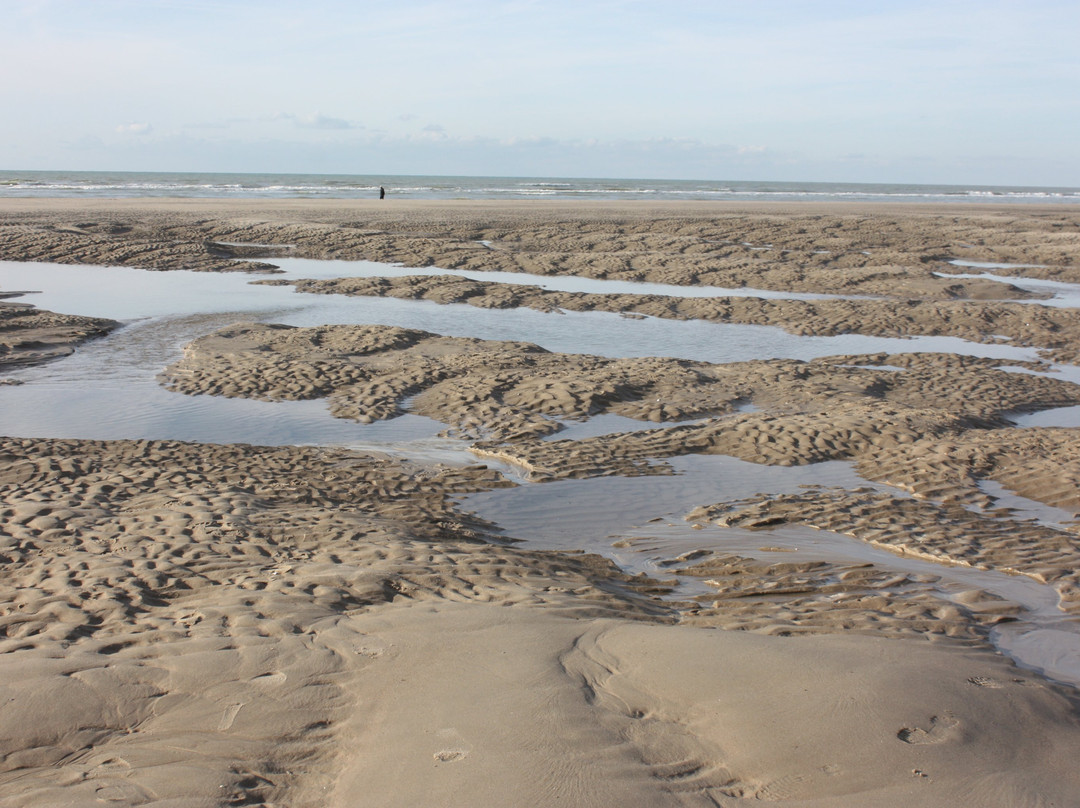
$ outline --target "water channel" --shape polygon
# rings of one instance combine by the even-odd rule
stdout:
[[[769,358],[811,359],[822,356],[890,352],[948,352],[1000,359],[1034,360],[1037,352],[1003,343],[979,344],[952,338],[798,337],[773,327],[626,317],[606,312],[543,313],[528,309],[494,310],[424,301],[295,293],[292,287],[251,284],[260,277],[241,273],[152,272],[123,268],[0,262],[0,291],[33,291],[17,300],[53,311],[117,319],[125,326],[61,360],[7,374],[20,385],[0,385],[0,434],[19,437],[174,439],[214,443],[241,442],[268,445],[330,445],[389,453],[423,462],[476,463],[464,442],[439,437],[443,424],[413,414],[367,425],[331,418],[324,401],[267,402],[170,393],[155,378],[192,339],[239,321],[277,322],[296,326],[374,323],[416,328],[447,335],[533,342],[551,351],[618,357],[667,356],[719,363]],[[607,555],[629,571],[665,576],[662,561],[700,548],[763,557],[762,545],[781,546],[803,560],[872,563],[890,569],[939,575],[943,594],[979,586],[1028,608],[1024,619],[997,629],[994,640],[1002,651],[1054,678],[1080,685],[1080,628],[1057,610],[1054,590],[1029,578],[904,558],[843,536],[792,526],[767,533],[712,527],[695,531],[681,518],[692,506],[796,489],[802,485],[868,486],[846,463],[825,463],[803,468],[764,467],[725,457],[691,456],[670,460],[676,475],[528,484],[466,497],[460,504],[535,548],[585,549]],[[481,280],[535,284],[568,291],[688,294],[682,287],[503,273],[456,273]],[[407,269],[374,263],[277,259],[285,279],[433,274],[443,271]],[[559,439],[654,426],[607,415],[568,425]],[[1017,417],[1025,425],[1070,425],[1080,407]],[[1014,496],[1009,504],[1053,525],[1070,516]],[[811,298],[824,296],[710,288],[693,294]],[[1054,374],[1077,381],[1078,368],[1057,367]],[[1080,301],[1080,287],[1053,290]]]

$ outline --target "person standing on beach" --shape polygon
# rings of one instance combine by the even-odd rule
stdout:
[[[380,187],[379,192],[379,196],[380,200],[385,198],[385,188],[381,186]]]

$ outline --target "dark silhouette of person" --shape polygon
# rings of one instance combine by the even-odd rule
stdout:
[[[385,196],[385,188],[381,186],[380,185],[379,194],[379,198],[384,200]]]

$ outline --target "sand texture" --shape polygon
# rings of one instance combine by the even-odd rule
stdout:
[[[339,447],[0,436],[0,806],[595,806],[1003,806],[1080,805],[1080,697],[1076,688],[1015,664],[995,648],[997,632],[1033,619],[1027,606],[959,572],[1006,573],[1046,594],[1061,627],[1080,613],[1080,428],[1018,428],[1015,415],[1080,405],[1080,386],[1050,371],[1050,362],[1080,361],[1080,312],[1038,305],[1038,295],[987,279],[946,277],[967,271],[950,259],[1019,264],[998,274],[1080,283],[1080,212],[1058,207],[412,203],[0,200],[0,260],[267,273],[284,257],[375,260],[405,265],[856,296],[814,300],[589,293],[435,276],[288,281],[298,294],[385,297],[487,308],[617,312],[621,315],[778,326],[796,335],[951,336],[1037,348],[1042,359],[1004,360],[919,351],[713,363],[663,357],[615,358],[383,324],[291,326],[252,318],[206,329],[160,370],[157,382],[172,394],[275,402],[324,400],[330,417],[375,426],[406,414],[430,417],[472,454],[453,462]],[[806,486],[703,498],[672,517],[657,504],[639,532],[556,551],[469,510],[465,498],[611,480],[676,481],[681,458],[732,457],[769,472],[807,470]],[[30,295],[0,304],[0,383],[34,363],[64,375],[64,355],[123,326],[107,320],[37,310]],[[660,550],[653,574],[627,573],[597,550],[663,548],[663,530],[699,537],[699,550]],[[811,529],[875,554],[874,559],[805,557],[783,537]],[[859,484],[839,486],[812,477],[826,460],[849,464]],[[618,429],[581,438],[570,431],[594,418],[615,419]],[[567,519],[556,499],[536,524]],[[733,534],[761,540],[725,547]]]
[[[7,368],[40,363],[68,355],[81,343],[108,333],[119,324],[105,319],[61,314],[40,310],[27,303],[0,301],[0,372]]]
[[[4,587],[2,804],[525,804],[559,799],[592,806],[734,803],[747,799],[813,798],[811,804],[895,804],[986,793],[1012,798],[1080,788],[1068,749],[1080,732],[1069,695],[1017,670],[979,645],[962,647],[839,635],[843,623],[890,623],[888,609],[835,610],[815,623],[828,634],[813,641],[668,626],[681,619],[677,603],[662,609],[649,595],[659,587],[625,578],[599,558],[528,552],[481,541],[446,503],[446,494],[502,484],[486,469],[447,470],[433,477],[390,460],[303,449],[259,449],[150,442],[5,441],[3,562],[12,573]],[[954,614],[932,614],[923,602],[920,617],[972,642],[977,636]],[[759,628],[792,633],[783,616],[755,611]],[[741,614],[718,609],[707,623],[751,626]],[[895,622],[913,628],[915,614],[899,615]],[[704,622],[702,610],[687,608],[693,623]]]
[[[1069,363],[1079,361],[1073,350],[1080,336],[1074,314],[1057,309],[998,302],[906,299],[866,300],[778,301],[754,298],[718,297],[702,299],[675,298],[656,295],[602,294],[550,291],[536,287],[489,283],[460,278],[414,276],[399,278],[352,279],[293,282],[301,292],[432,300],[443,304],[462,303],[482,308],[509,308],[526,307],[542,311],[606,311],[647,316],[781,327],[794,334],[824,336],[853,333],[884,337],[939,336],[956,337],[976,342],[1009,339],[1015,344],[1047,349],[1047,355]]]

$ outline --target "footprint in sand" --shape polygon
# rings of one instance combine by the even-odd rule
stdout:
[[[770,802],[780,802],[795,799],[806,794],[810,783],[814,777],[814,773],[808,774],[790,774],[769,782],[760,787],[753,795],[755,800]]]
[[[931,720],[931,727],[929,731],[917,727],[911,728],[903,728],[897,733],[897,737],[903,742],[914,745],[925,745],[942,743],[958,735],[959,731],[960,721],[949,713],[938,716],[934,716]]]
[[[224,711],[218,727],[218,731],[225,731],[231,728],[237,715],[245,704],[241,703],[235,703],[227,706]]]
[[[458,749],[452,750],[449,749],[436,752],[433,756],[435,760],[442,762],[455,762],[464,758],[468,755],[468,751]]]
[[[99,787],[95,792],[95,799],[99,802],[111,802],[132,805],[139,804],[155,798],[154,794],[131,783],[114,783]]]
[[[436,734],[446,745],[440,750],[433,753],[433,758],[439,762],[457,762],[468,756],[471,750],[470,746],[455,728],[440,729]]]
[[[354,652],[358,655],[370,658],[376,658],[388,653],[393,647],[377,637],[369,636],[363,636],[363,641],[355,644],[353,648]]]
[[[287,674],[280,672],[271,672],[253,677],[251,681],[256,684],[263,685],[276,685],[284,683],[287,679]]]
[[[130,773],[131,767],[126,759],[118,757],[108,757],[90,768],[85,775],[89,778],[104,778],[109,777],[124,776]]]

